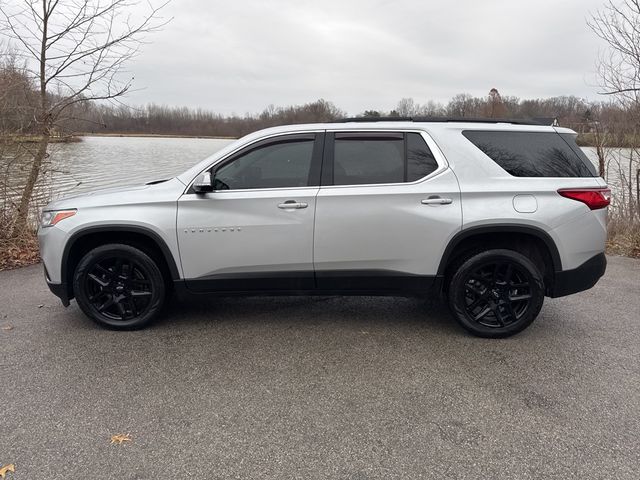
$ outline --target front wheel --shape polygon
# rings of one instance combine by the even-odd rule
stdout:
[[[544,298],[544,286],[543,277],[538,268],[525,256],[512,250],[496,249],[476,254],[463,261],[454,272],[450,280],[448,293],[451,312],[460,325],[474,335],[490,338],[504,338],[515,334],[523,330],[533,322],[541,310]]]
[[[88,252],[80,261],[75,272],[73,282],[73,291],[79,306],[86,315],[101,325],[112,329],[127,330],[140,328],[148,324],[161,310],[165,296],[165,286],[161,271],[153,260],[144,252],[131,246],[122,244],[108,244],[96,248]]]

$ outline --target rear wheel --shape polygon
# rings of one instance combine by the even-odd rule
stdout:
[[[165,284],[160,270],[154,261],[142,251],[129,245],[117,244],[110,244],[98,247],[90,251],[81,259],[75,272],[73,283],[74,294],[79,306],[85,314],[98,323],[109,328],[126,330],[140,328],[148,324],[161,310],[165,296]]]
[[[463,261],[454,272],[449,284],[449,305],[453,315],[463,328],[477,336],[492,338],[501,338],[513,335],[523,330],[533,322],[539,313],[544,299],[544,287],[543,276],[535,265],[526,256],[511,250],[497,249],[476,254]]]

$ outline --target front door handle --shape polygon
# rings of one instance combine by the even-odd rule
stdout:
[[[309,204],[302,202],[297,202],[294,200],[288,200],[283,203],[278,204],[278,208],[283,209],[300,209],[307,208]]]
[[[437,196],[430,196],[429,198],[425,199],[422,200],[421,203],[427,205],[447,205],[452,203],[452,199],[448,198],[444,198]]]

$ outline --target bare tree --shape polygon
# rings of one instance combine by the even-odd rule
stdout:
[[[627,102],[638,103],[640,91],[640,0],[625,0],[619,1],[609,0],[603,9],[595,13],[587,23],[595,34],[607,43],[609,50],[601,56],[598,67],[603,89],[602,94],[609,95],[614,95]]]
[[[417,106],[412,98],[402,98],[398,103],[396,110],[400,117],[410,117],[416,115]]]
[[[122,80],[124,65],[136,55],[146,35],[162,27],[169,20],[162,20],[158,14],[167,2],[156,6],[135,0],[17,0],[10,3],[0,3],[0,33],[6,36],[21,52],[26,62],[28,72],[37,83],[38,99],[35,108],[36,130],[40,138],[18,205],[13,231],[19,233],[27,226],[29,205],[47,153],[47,148],[57,125],[73,105],[99,100],[112,100],[122,96],[131,89],[131,79]]]
[[[505,109],[502,98],[499,92],[496,88],[492,88],[489,92],[487,100],[487,115],[491,118],[503,117],[505,114]]]
[[[626,156],[627,168],[619,170],[623,194],[622,211],[631,221],[640,216],[640,198],[634,195],[634,179],[640,178],[640,168],[638,168],[638,156],[640,152],[639,126],[640,116],[640,0],[609,0],[604,8],[594,14],[588,24],[595,34],[608,44],[608,52],[599,59],[598,70],[603,90],[602,94],[611,96],[617,100],[624,110],[627,118],[625,133],[630,142],[630,150],[619,155]],[[640,189],[637,185],[635,191]]]

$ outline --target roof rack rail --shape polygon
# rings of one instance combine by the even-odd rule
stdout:
[[[335,120],[335,123],[362,122],[428,122],[432,123],[439,122],[483,123],[507,123],[521,125],[552,125],[551,121],[548,123],[543,119],[515,119],[493,118],[458,117],[384,117],[352,117]]]

